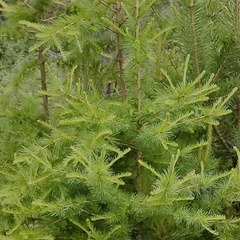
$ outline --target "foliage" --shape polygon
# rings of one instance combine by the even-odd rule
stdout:
[[[32,1],[0,1],[3,18],[0,32],[5,35],[1,42],[1,51],[6,53],[1,61],[2,67],[5,71],[1,81],[1,121],[0,221],[0,235],[1,239],[159,239],[237,239],[239,235],[240,168],[237,161],[240,157],[239,148],[239,103],[238,42],[238,10],[234,4],[227,4],[226,0],[216,1],[132,1],[59,1],[36,0]],[[40,96],[48,97],[49,118],[44,118]],[[38,67],[47,77],[45,90],[38,83]],[[6,39],[12,39],[9,43],[19,54],[9,50]],[[42,74],[39,82],[43,83]]]

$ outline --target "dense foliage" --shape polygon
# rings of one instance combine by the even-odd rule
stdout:
[[[149,0],[128,0],[124,1],[110,0],[18,0],[6,1],[0,0],[1,9],[1,29],[0,52],[1,56],[0,143],[0,238],[8,240],[15,239],[57,239],[144,239],[228,239],[239,239],[240,166],[237,161],[240,157],[240,111],[239,84],[240,68],[238,59],[240,55],[239,42],[240,5],[238,1],[218,0],[172,0],[167,1]]]

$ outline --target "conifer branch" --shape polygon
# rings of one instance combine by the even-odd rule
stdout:
[[[218,137],[218,138],[222,144],[229,153],[233,160],[233,164],[235,168],[237,162],[236,161],[236,156],[233,156],[232,149],[233,149],[231,143],[227,140],[225,138],[217,126],[213,126],[213,128],[215,132]]]
[[[140,66],[140,62],[139,64],[140,59],[138,58],[140,58],[139,53],[140,55],[139,36],[140,27],[139,22],[139,2],[140,1],[136,0],[136,27],[135,31],[136,45],[137,43],[136,50],[136,57],[135,55],[137,67],[136,69],[137,87],[137,99],[138,101],[137,108],[139,114],[141,111],[141,85]]]
[[[137,111],[139,115],[141,112],[141,85],[140,66],[140,58],[139,54],[140,50],[139,41],[139,34],[140,30],[139,19],[139,0],[136,0],[135,5],[135,21],[136,19],[135,28],[135,37],[137,46],[136,47],[135,59],[136,61],[136,72],[137,90]],[[138,191],[140,191],[142,187],[142,183],[141,170],[140,171],[141,166],[139,163],[139,162],[142,158],[142,153],[139,149],[137,152],[137,173]],[[142,121],[138,120],[137,127],[138,131],[141,127],[141,122]]]
[[[213,140],[212,131],[213,127],[210,123],[208,126],[207,135],[207,145],[205,151],[204,161],[206,164],[206,160],[207,161],[210,154],[210,152],[212,144],[212,138]]]
[[[49,22],[54,20],[60,17],[64,17],[62,16],[66,15],[66,13],[63,13],[57,16],[54,16],[44,19],[41,20],[41,22]]]
[[[45,92],[47,92],[46,72],[45,65],[45,61],[43,51],[43,46],[39,47],[39,64],[40,68],[41,82],[41,90]],[[43,117],[44,121],[48,121],[49,119],[49,112],[48,99],[48,95],[46,94],[42,94],[43,108]]]
[[[216,82],[221,72],[222,68],[223,68],[226,61],[226,57],[223,62],[218,68],[216,74],[215,73],[214,77],[212,81],[213,83]]]
[[[240,11],[240,4],[239,0],[235,0],[235,27],[237,28],[239,26],[240,14],[239,15]]]
[[[101,0],[100,0],[100,4],[101,3],[115,13],[118,11],[107,4],[107,3]]]
[[[123,68],[124,61],[123,59],[122,42],[122,36],[120,32],[117,32],[117,58],[119,66],[119,77],[120,91],[121,97],[123,101],[126,99],[126,89],[125,82],[123,78],[124,71]],[[117,1],[116,4],[116,19],[119,29],[122,26],[123,22],[121,19],[120,13],[121,11],[121,2]]]
[[[25,0],[21,0],[22,3],[29,8],[35,11],[37,10],[32,6]]]
[[[136,71],[137,91],[137,111],[140,116],[141,110],[141,79],[140,72],[141,74],[140,65],[140,44],[139,35],[140,31],[139,14],[139,0],[135,0],[135,21],[136,19],[135,26],[135,32],[136,50],[135,55],[136,67]],[[137,151],[137,189],[139,193],[142,191],[142,180],[141,165],[139,161],[141,161],[142,157],[142,152],[139,148]],[[142,225],[140,222],[138,225],[137,223],[138,234],[138,238],[139,240],[143,240],[142,231]],[[142,125],[140,118],[137,123],[137,127],[138,131],[141,129]]]
[[[196,70],[196,76],[199,76],[200,72],[199,61],[198,55],[197,38],[196,34],[195,19],[195,7],[194,3],[191,3],[189,7],[190,11],[191,27],[191,33],[193,44],[194,54],[194,58]],[[201,84],[199,81],[199,86],[201,86]]]
[[[235,20],[236,34],[239,30],[238,27],[239,29],[240,13],[240,2],[239,0],[235,0]],[[240,123],[240,97],[237,97],[236,104],[236,114],[237,124],[239,127]]]

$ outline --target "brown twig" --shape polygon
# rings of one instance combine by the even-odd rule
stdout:
[[[42,19],[41,22],[48,22],[56,19],[57,18],[61,17],[65,15],[66,15],[66,13],[62,13],[64,14],[61,14],[57,16],[50,17],[46,19]]]
[[[21,2],[26,6],[31,9],[35,11],[37,10],[25,1],[23,0]]]
[[[46,92],[47,90],[46,74],[45,61],[43,51],[43,46],[39,47],[39,61],[40,71],[41,83],[41,87],[42,91]],[[49,116],[48,99],[48,95],[46,94],[42,94],[43,108],[43,117],[44,121],[48,121],[49,120]]]
[[[119,28],[120,27],[125,23],[128,18],[126,15],[125,17],[123,17],[119,24]]]
[[[212,83],[216,82],[217,79],[223,67],[225,62],[226,62],[226,57],[224,61],[220,66],[219,66],[216,73],[213,78]]]
[[[222,134],[217,126],[213,126],[213,128],[215,132],[218,137],[218,138],[224,147],[228,150],[233,149],[229,146],[231,146],[229,142],[224,138],[223,134]]]
[[[116,10],[108,5],[108,4],[101,0],[100,0],[100,4],[101,3],[112,11],[116,13]]]
[[[215,132],[218,137],[218,138],[222,144],[228,152],[230,157],[231,157],[232,161],[233,168],[234,167],[236,167],[238,162],[238,157],[236,153],[233,149],[233,147],[231,143],[227,140],[225,138],[218,128],[217,126],[213,126],[213,128]]]

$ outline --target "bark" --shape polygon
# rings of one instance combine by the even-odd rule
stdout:
[[[41,90],[45,92],[47,91],[46,73],[45,62],[45,60],[43,52],[43,46],[39,47],[39,64],[40,70],[41,86]],[[49,112],[48,99],[48,95],[44,94],[42,94],[43,112],[43,117],[44,121],[48,121],[49,119]]]
[[[117,58],[119,66],[119,84],[121,97],[123,101],[126,99],[126,91],[125,82],[123,76],[124,71],[123,68],[123,64],[124,62],[123,57],[122,44],[121,46],[122,38],[121,33],[117,32]],[[123,23],[123,22],[120,15],[121,9],[121,2],[117,1],[116,4],[116,18],[118,25],[119,28],[121,28],[121,26]]]

